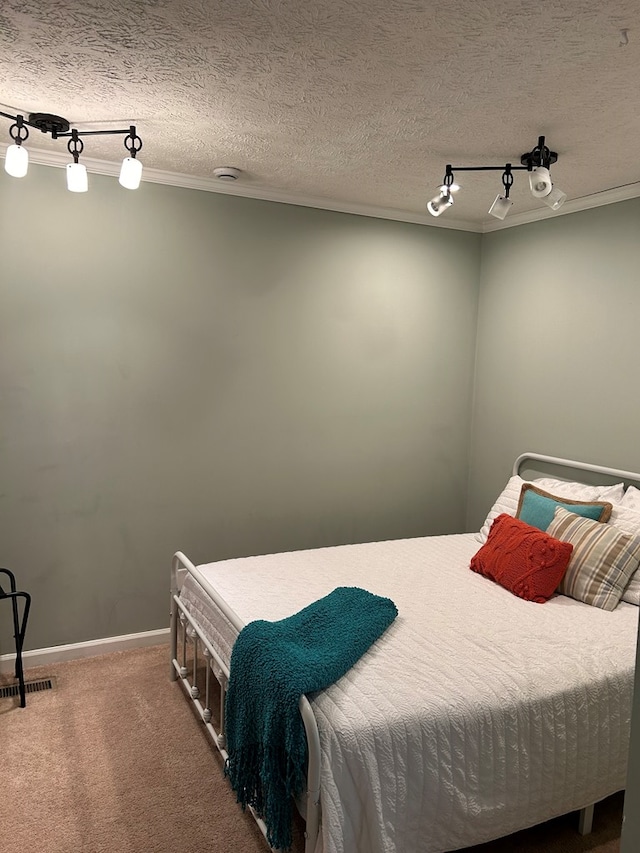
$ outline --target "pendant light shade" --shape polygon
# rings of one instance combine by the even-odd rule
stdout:
[[[68,191],[79,193],[88,191],[88,179],[86,167],[77,162],[67,164],[66,168],[67,184]]]
[[[127,189],[134,190],[138,188],[141,182],[142,168],[142,163],[137,159],[133,157],[127,157],[123,160],[120,172],[119,181],[120,185]]]
[[[28,166],[28,151],[20,145],[14,144],[7,147],[5,158],[5,170],[10,176],[18,178],[23,177],[27,174]]]

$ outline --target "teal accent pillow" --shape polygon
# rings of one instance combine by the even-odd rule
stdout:
[[[554,519],[554,512],[558,506],[577,515],[604,523],[609,520],[613,508],[610,502],[585,502],[553,495],[541,489],[530,483],[525,483],[522,487],[516,517],[526,523],[545,532]]]

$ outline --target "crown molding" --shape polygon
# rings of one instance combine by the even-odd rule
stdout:
[[[238,185],[215,178],[195,178],[191,176],[175,173],[170,173],[144,168],[143,180],[168,185],[279,203],[308,207],[336,212],[415,224],[459,230],[481,232],[481,227],[476,223],[464,220],[449,222],[437,222],[428,214],[422,215],[396,209],[370,205],[339,202],[323,197],[314,197],[244,184]]]
[[[450,229],[475,232],[480,232],[482,228],[479,224],[464,220],[455,220],[447,222],[436,221],[428,214],[421,215],[395,209],[369,205],[344,203],[321,197],[315,197],[259,187],[247,183],[240,184],[225,182],[217,178],[202,178],[179,173],[167,172],[146,167],[143,172],[142,181],[176,187],[230,195],[326,210],[330,211]],[[65,167],[69,160],[68,156],[55,152],[43,151],[29,147],[30,162],[37,164],[59,168]],[[120,168],[120,164],[83,156],[82,161],[90,173],[118,177]]]
[[[153,169],[145,167],[142,181],[146,182],[286,204],[433,227],[480,233],[488,233],[561,216],[634,198],[640,197],[640,181],[567,201],[557,212],[544,206],[518,214],[510,215],[503,220],[485,221],[481,223],[447,218],[437,219],[427,214],[413,214],[392,208],[335,201],[321,197],[315,197],[259,187],[248,183],[227,183],[215,177],[205,178]],[[69,157],[57,152],[43,151],[29,147],[30,162],[53,167],[65,167]],[[112,162],[84,157],[81,159],[90,172],[110,176],[118,176],[120,165]]]

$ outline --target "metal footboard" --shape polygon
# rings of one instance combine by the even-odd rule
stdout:
[[[245,625],[210,584],[200,575],[192,562],[181,552],[175,552],[172,565],[170,609],[170,677],[172,681],[179,680],[196,708],[212,740],[226,762],[227,757],[225,731],[225,700],[229,674],[228,666],[208,640],[180,598],[179,593],[187,573],[191,575],[239,633]],[[303,695],[300,699],[299,706],[306,734],[308,759],[306,788],[303,802],[297,804],[305,822],[305,853],[315,853],[320,829],[320,744],[317,723],[307,697]],[[212,694],[211,673],[217,679],[220,690],[217,730],[212,722]],[[201,647],[206,671],[203,697],[198,681],[199,653]],[[261,817],[251,808],[253,816],[266,839],[267,829]],[[192,658],[188,667],[187,646],[190,641],[193,648]]]

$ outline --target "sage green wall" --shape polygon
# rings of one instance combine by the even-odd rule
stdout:
[[[512,461],[526,449],[640,472],[640,400],[638,376],[638,334],[640,315],[640,200],[636,199],[483,235],[482,241],[474,411],[472,430],[470,481],[467,528],[478,529],[510,474]]]
[[[476,235],[150,184],[131,194],[112,178],[92,175],[88,195],[67,193],[62,170],[35,166],[21,182],[0,173],[0,508],[0,564],[13,568],[34,600],[26,647],[38,648],[159,628],[168,625],[169,570],[173,551],[182,549],[196,562],[254,553],[464,530],[480,242]],[[2,637],[0,653],[12,649],[8,638]]]

